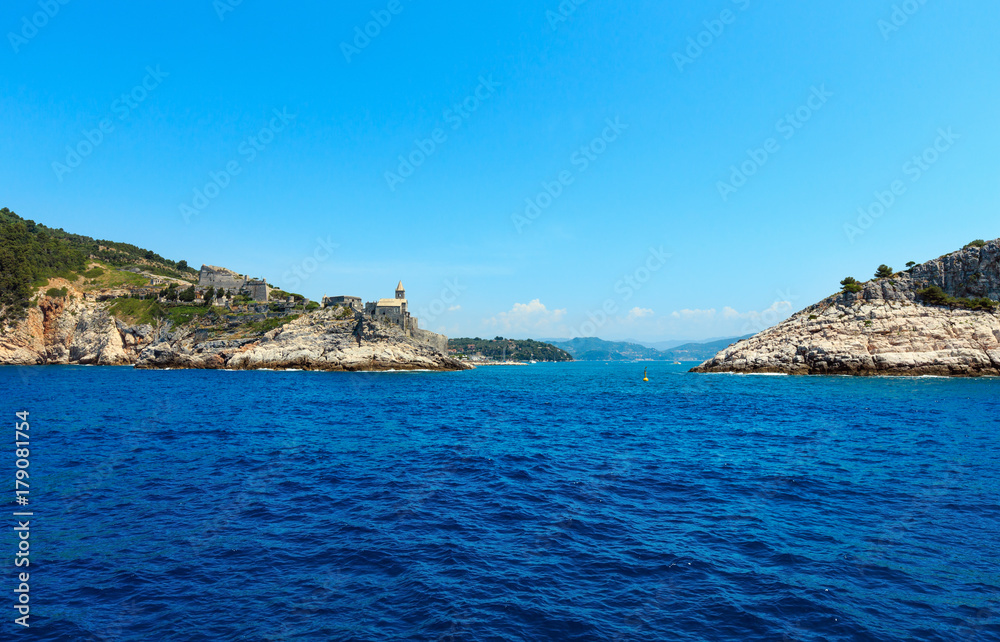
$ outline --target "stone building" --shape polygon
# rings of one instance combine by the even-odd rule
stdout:
[[[394,299],[380,299],[374,302],[368,302],[365,307],[365,313],[377,321],[395,326],[406,332],[417,327],[417,320],[410,315],[404,287],[401,281],[397,285]]]
[[[394,299],[380,299],[376,301],[366,303],[364,310],[365,315],[376,321],[397,327],[414,340],[431,346],[442,352],[446,352],[448,340],[446,336],[420,329],[418,319],[412,316],[410,310],[404,287],[401,281],[397,285]]]
[[[270,288],[265,280],[259,279],[252,279],[245,275],[241,275],[226,268],[216,266],[202,265],[199,275],[198,288],[205,289],[212,287],[217,290],[222,289],[229,295],[237,294],[243,291],[255,301],[266,302]]]
[[[342,305],[349,306],[357,312],[363,312],[364,308],[361,297],[351,296],[338,296],[332,297],[324,296],[322,300],[322,308],[334,307]]]

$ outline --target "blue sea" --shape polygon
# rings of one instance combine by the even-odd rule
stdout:
[[[9,508],[0,542],[3,640],[934,640],[1000,640],[1000,380],[695,375],[671,364],[575,363],[486,368],[456,373],[363,373],[140,371],[129,368],[66,367],[0,368],[3,412],[9,428],[2,465]],[[14,625],[17,586],[15,512],[26,510],[30,517],[30,630]],[[30,504],[15,506],[15,411],[30,411]]]

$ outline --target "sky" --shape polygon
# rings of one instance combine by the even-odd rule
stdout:
[[[992,0],[844,0],[838,3],[744,0],[674,2],[587,0],[481,3],[392,0],[278,5],[257,0],[181,0],[162,7],[153,3],[8,0],[0,8],[0,206],[55,228],[143,246],[174,260],[225,266],[317,300],[325,294],[390,298],[400,279],[422,327],[453,336],[697,340],[755,333],[836,291],[845,275],[867,280],[882,262],[897,268],[952,252],[975,238],[998,238],[1000,13]]]

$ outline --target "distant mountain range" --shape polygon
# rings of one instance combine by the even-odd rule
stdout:
[[[714,357],[719,351],[746,337],[729,338],[700,343],[688,343],[665,350],[661,350],[636,343],[607,341],[597,338],[577,338],[567,341],[549,340],[548,343],[566,351],[579,361],[642,361],[646,360],[669,361],[705,361]]]

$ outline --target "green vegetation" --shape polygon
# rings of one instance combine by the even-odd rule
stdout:
[[[878,279],[888,278],[894,275],[894,270],[890,267],[882,263],[878,268],[875,274],[875,278]]]
[[[977,248],[981,248],[986,245],[986,241],[981,239],[977,239],[965,245],[963,249],[969,249],[974,247]]]
[[[82,273],[82,277],[83,276],[88,279],[96,279],[104,275],[105,271],[102,267],[97,266],[87,271]]]
[[[507,339],[498,336],[492,340],[458,338],[449,340],[449,348],[456,350],[458,354],[471,355],[480,354],[489,359],[501,360],[505,355],[508,360],[519,361],[537,360],[542,361],[572,361],[573,357],[568,353],[552,345],[532,340],[519,340]],[[354,310],[348,309],[352,315]]]
[[[913,261],[910,261],[906,263],[906,267],[908,268],[912,268],[917,265],[917,263]]]
[[[853,277],[848,276],[843,280],[840,283],[842,287],[842,292],[847,293],[860,293],[863,289],[863,285],[861,284]]]
[[[3,318],[20,318],[29,304],[33,285],[42,286],[51,278],[59,276],[74,281],[87,267],[88,260],[97,259],[112,267],[139,263],[145,266],[152,263],[166,269],[177,269],[177,264],[150,251],[128,244],[95,239],[48,227],[20,217],[4,207],[0,211],[0,309]],[[86,278],[96,278],[104,276],[100,274]]]
[[[53,298],[63,298],[67,297],[68,293],[68,289],[65,287],[61,288],[51,288],[46,291],[46,296]]]
[[[193,285],[182,291],[178,294],[178,298],[180,301],[189,303],[195,301],[196,297],[196,293]]]
[[[164,318],[166,314],[164,308],[154,299],[142,299],[122,298],[114,301],[109,309],[109,313],[116,318],[138,324],[154,324],[158,320]]]
[[[254,333],[266,333],[289,323],[299,318],[301,315],[290,315],[290,316],[266,319],[262,321],[248,323],[245,327],[247,331]]]
[[[165,308],[165,317],[172,322],[175,326],[189,323],[194,319],[211,313],[213,309],[202,306],[188,305],[178,305],[174,306],[169,306]]]
[[[305,298],[302,294],[291,293],[278,289],[271,289],[269,296],[272,299],[284,301],[291,296],[295,302],[303,302]]]
[[[931,286],[917,292],[918,300],[928,305],[939,306],[946,306],[950,308],[958,308],[983,311],[995,311],[1000,304],[990,299],[983,297],[973,299],[965,298],[953,297],[949,295],[939,286]]]

